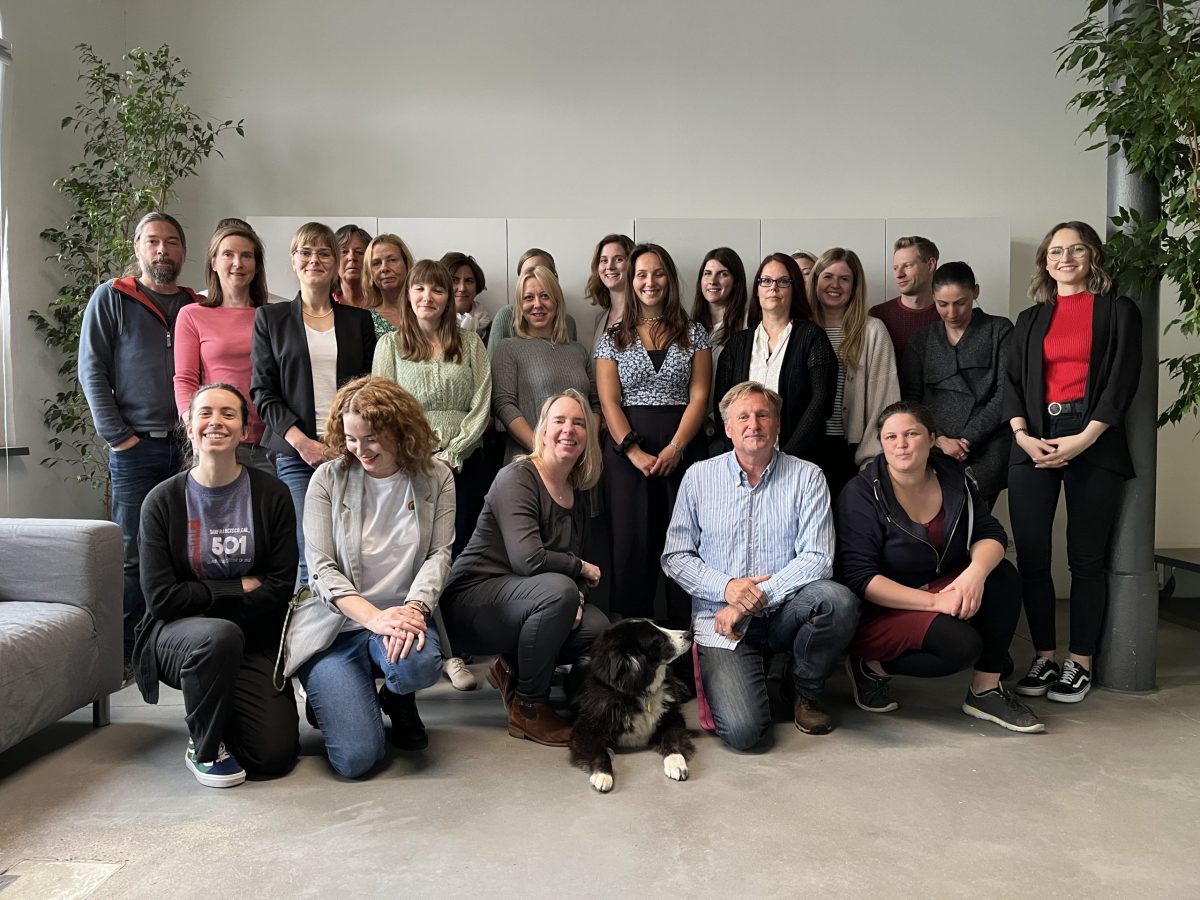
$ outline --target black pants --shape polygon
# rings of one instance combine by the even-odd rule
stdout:
[[[224,618],[188,617],[164,624],[155,645],[160,681],[183,692],[187,724],[199,761],[215,760],[222,741],[248,772],[267,776],[284,774],[292,768],[298,755],[298,714],[290,681],[283,692],[276,691],[272,683],[273,660],[263,653],[244,651],[245,639],[241,628]]]
[[[857,473],[858,469],[854,462],[854,457],[859,445],[847,443],[843,436],[819,434],[814,437],[806,451],[804,457],[820,467],[825,476],[829,488],[831,502],[835,504],[842,489]]]
[[[517,673],[517,695],[532,702],[545,702],[549,697],[555,665],[572,663],[588,652],[594,639],[608,624],[608,618],[596,607],[587,603],[580,627],[572,630],[578,609],[578,587],[570,577],[560,573],[545,573],[526,577],[513,575],[493,578],[444,596],[440,607],[446,626],[460,650],[476,654],[505,654]]]
[[[1034,647],[1038,651],[1054,651],[1057,645],[1055,623],[1055,591],[1052,579],[1051,556],[1053,522],[1061,489],[1065,491],[1067,518],[1067,558],[1071,576],[1070,599],[1070,652],[1089,657],[1095,655],[1108,601],[1106,562],[1115,519],[1122,494],[1123,476],[1089,463],[1086,450],[1061,469],[1037,469],[1030,461],[1011,466],[1009,472],[1009,511],[1023,589],[1025,611]],[[1052,421],[1064,420],[1047,437],[1057,437],[1078,433],[1083,423],[1063,415]]]
[[[1009,660],[1008,650],[1019,618],[1021,605],[1021,578],[1011,563],[1002,559],[986,580],[980,609],[973,618],[966,621],[940,613],[929,626],[920,649],[907,651],[895,659],[881,662],[882,669],[889,674],[923,677],[942,677],[971,667],[980,672],[1001,674]]]
[[[455,537],[452,547],[452,557],[456,558],[469,541],[482,511],[485,497],[498,471],[493,461],[481,447],[463,461],[461,472],[454,472],[456,494]]]
[[[696,440],[686,449],[679,464],[668,477],[647,477],[624,456],[618,453],[610,437],[604,441],[604,462],[611,541],[610,609],[615,617],[654,617],[654,604],[660,571],[660,560],[678,489],[686,469],[697,457],[699,446]],[[685,409],[682,405],[659,407],[627,407],[624,411],[631,427],[642,437],[641,449],[656,456],[672,439]],[[671,627],[687,628],[691,617],[691,597],[668,578],[666,584],[667,622]]]

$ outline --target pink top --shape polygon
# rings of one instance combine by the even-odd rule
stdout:
[[[185,416],[192,397],[201,385],[213,382],[226,382],[238,388],[249,404],[249,422],[244,441],[256,444],[261,441],[264,425],[250,401],[252,331],[256,310],[252,308],[208,307],[189,303],[178,315],[175,331],[174,358],[175,365],[174,390],[177,407],[181,418]]]

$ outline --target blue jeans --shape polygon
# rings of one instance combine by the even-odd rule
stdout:
[[[308,584],[308,571],[305,558],[305,545],[303,531],[303,521],[306,491],[315,469],[300,458],[277,454],[275,458],[275,468],[277,476],[285,483],[290,492],[296,515],[296,537],[299,554],[299,572],[298,585],[302,586]]]
[[[747,751],[761,742],[771,728],[771,717],[767,695],[764,656],[775,653],[791,654],[788,671],[798,695],[819,701],[826,680],[855,633],[859,616],[859,600],[847,587],[827,579],[809,583],[768,615],[748,619],[745,635],[735,649],[698,646],[701,679],[711,709],[717,735],[732,749]]]
[[[439,639],[435,627],[429,623],[424,649],[394,663],[388,661],[382,637],[366,629],[341,633],[330,646],[302,664],[297,672],[325,739],[326,750],[331,766],[341,775],[352,778],[364,775],[383,758],[385,751],[384,733],[379,702],[375,686],[375,677],[383,677],[386,689],[397,694],[406,694],[435,685],[442,675]]]
[[[160,438],[140,437],[138,443],[123,451],[109,451],[108,459],[111,493],[112,521],[120,527],[123,535],[123,614],[124,652],[126,659],[132,655],[134,632],[145,612],[145,602],[140,583],[138,541],[142,505],[146,496],[153,487],[181,471],[180,447],[174,437]]]

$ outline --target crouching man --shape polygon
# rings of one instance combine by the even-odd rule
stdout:
[[[835,539],[828,488],[819,467],[777,450],[781,397],[758,382],[746,381],[731,388],[720,401],[720,413],[734,450],[690,467],[680,488],[661,561],[665,573],[690,593],[700,675],[718,736],[734,750],[751,750],[772,728],[763,658],[776,652],[790,655],[783,689],[794,688],[795,727],[808,734],[827,734],[833,723],[820,702],[827,677],[853,636],[859,616],[859,600],[849,589],[830,580]]]

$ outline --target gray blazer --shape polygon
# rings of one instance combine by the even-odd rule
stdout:
[[[311,596],[294,611],[286,636],[285,676],[293,675],[300,665],[332,644],[348,618],[336,607],[337,598],[358,594],[362,576],[361,556],[363,473],[361,467],[338,459],[324,463],[315,471],[306,493],[304,516],[305,554],[310,576]],[[456,496],[452,471],[436,458],[429,473],[412,476],[419,532],[417,563],[406,600],[419,600],[435,612],[450,569],[455,518]]]

